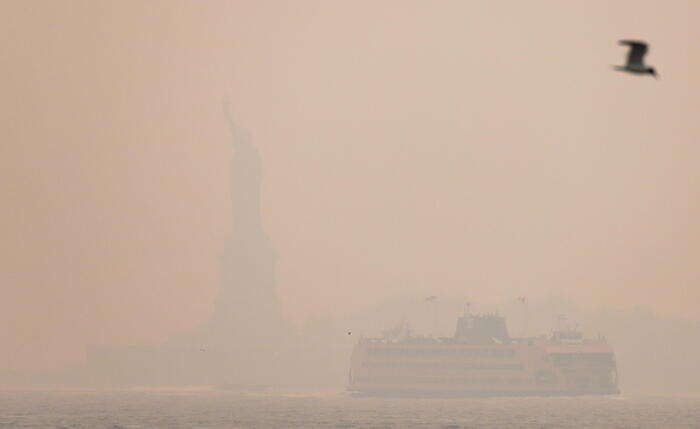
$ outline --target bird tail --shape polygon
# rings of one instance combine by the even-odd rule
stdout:
[[[624,66],[614,65],[609,66],[614,70],[619,71],[624,71],[625,69],[625,67]]]

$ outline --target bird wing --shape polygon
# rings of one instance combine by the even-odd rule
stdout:
[[[644,63],[643,59],[648,50],[648,46],[647,43],[641,41],[625,40],[621,40],[618,44],[629,46],[630,48],[627,59],[627,65],[643,65]]]

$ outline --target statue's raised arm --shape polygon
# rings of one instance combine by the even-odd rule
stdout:
[[[233,141],[234,147],[239,147],[249,143],[249,136],[247,132],[241,128],[237,127],[231,115],[230,108],[230,102],[228,97],[226,96],[223,101],[223,108],[225,117],[229,125],[229,127]]]
[[[235,135],[235,131],[236,129],[235,124],[231,116],[230,111],[230,101],[228,97],[229,96],[225,96],[223,100],[223,109],[225,117],[229,125],[230,130],[232,135]]]

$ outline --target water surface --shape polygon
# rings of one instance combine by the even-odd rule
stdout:
[[[0,427],[77,428],[264,428],[280,427],[387,428],[420,427],[466,428],[479,427],[565,428],[700,428],[700,397],[686,396],[632,396],[596,397],[515,398],[413,399],[351,398],[340,392],[299,392],[277,393],[251,392],[225,392],[207,389],[180,390],[84,391],[30,391],[0,392]]]

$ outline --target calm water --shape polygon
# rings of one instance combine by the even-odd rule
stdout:
[[[338,427],[343,428],[446,427],[601,428],[700,428],[700,397],[654,397],[636,396],[557,398],[420,399],[396,399],[350,398],[341,393],[247,394],[200,390],[174,391],[50,392],[0,392],[0,427],[109,428],[209,428]]]

